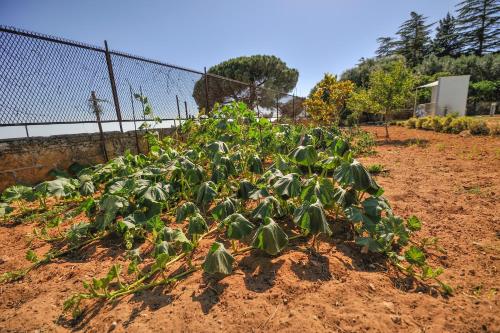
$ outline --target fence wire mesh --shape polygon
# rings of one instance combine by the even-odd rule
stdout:
[[[15,126],[112,122],[144,121],[142,105],[133,95],[140,94],[147,96],[156,116],[163,120],[184,119],[195,116],[201,111],[211,110],[216,103],[226,103],[242,100],[262,116],[274,119],[298,119],[304,114],[303,99],[298,97],[211,74],[201,72],[99,47],[8,27],[0,26],[0,126]]]

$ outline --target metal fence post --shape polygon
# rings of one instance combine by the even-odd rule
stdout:
[[[295,123],[295,95],[292,95],[292,114],[293,120]]]
[[[137,131],[135,114],[134,101],[133,93],[131,84],[130,86],[129,84],[131,102],[133,118],[134,128],[135,140],[136,142],[137,154],[140,154],[140,148],[138,136]]]
[[[206,104],[206,108],[205,112],[207,116],[210,111],[209,108],[209,96],[208,79],[207,74],[206,67],[204,67],[204,71],[205,89]]]
[[[95,91],[91,91],[91,100],[94,112],[95,113],[98,126],[100,134],[101,147],[103,151],[103,152],[106,162],[109,160],[105,142],[105,140],[100,117],[101,110],[98,104],[96,95]]]
[[[181,115],[179,101],[178,95],[176,95],[176,101],[177,109],[178,113],[179,123],[181,123]]]
[[[111,57],[109,51],[107,42],[106,40],[104,41],[105,47],[105,53],[108,70],[110,81],[113,97],[117,118],[120,128],[120,130],[123,134],[122,119],[121,112],[119,102],[114,74],[113,70]]]
[[[188,102],[184,101],[185,111],[186,120],[190,119],[189,118],[188,112],[187,103]]]

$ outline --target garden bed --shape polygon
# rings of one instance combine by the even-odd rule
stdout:
[[[121,240],[109,238],[85,248],[76,255],[67,257],[35,271],[18,282],[0,286],[0,326],[3,331],[67,331],[81,329],[85,331],[201,331],[293,331],[386,332],[391,331],[436,332],[500,331],[500,323],[497,315],[499,307],[497,268],[500,256],[498,205],[500,190],[500,139],[493,137],[468,137],[395,127],[390,127],[391,141],[383,140],[384,128],[367,128],[379,136],[376,155],[360,158],[365,165],[382,164],[384,172],[377,176],[377,182],[383,186],[396,214],[406,217],[415,214],[425,223],[415,239],[436,236],[448,254],[438,254],[430,260],[445,268],[444,278],[455,288],[454,296],[448,297],[418,289],[408,289],[408,280],[380,263],[375,256],[367,257],[340,238],[322,239],[318,254],[299,247],[288,251],[275,258],[262,253],[240,257],[233,274],[217,282],[199,270],[178,284],[168,288],[159,287],[136,295],[130,295],[114,303],[96,302],[77,323],[60,316],[63,301],[81,286],[81,281],[104,274],[116,260],[124,262]],[[25,255],[27,248],[26,235],[32,232],[33,224],[0,226],[0,273],[28,265]],[[211,242],[206,241],[201,247],[208,247]],[[36,252],[46,252],[42,246]]]

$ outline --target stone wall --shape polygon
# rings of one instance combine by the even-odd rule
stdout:
[[[91,134],[81,134],[61,135],[46,137],[37,137],[17,139],[0,140],[0,192],[9,186],[18,183],[29,185],[33,185],[43,180],[50,179],[49,172],[53,169],[60,169],[65,170],[72,164],[76,162],[83,164],[94,164],[106,162],[99,133]],[[123,154],[127,149],[134,153],[138,152],[134,131],[122,133],[118,132],[108,132],[104,134],[107,154],[110,159]],[[140,153],[147,153],[147,143],[144,137],[144,133],[138,132]],[[167,135],[173,130],[169,129],[162,129],[160,135]]]

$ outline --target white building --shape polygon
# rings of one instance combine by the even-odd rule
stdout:
[[[427,88],[432,88],[431,103],[421,104],[415,107],[415,113],[417,116],[436,115],[442,116],[453,113],[463,116],[466,114],[466,108],[468,93],[470,75],[463,75],[459,76],[453,76],[441,77],[436,81],[416,88],[418,89]]]

